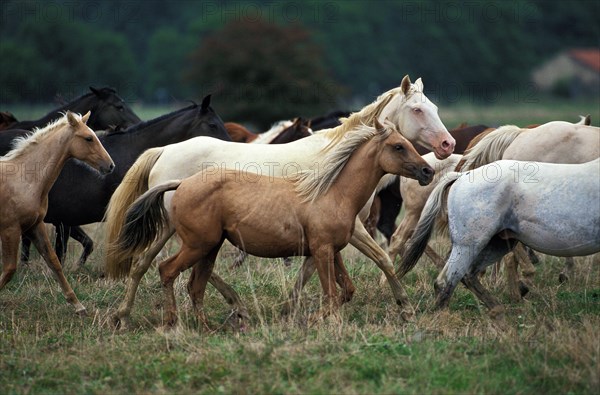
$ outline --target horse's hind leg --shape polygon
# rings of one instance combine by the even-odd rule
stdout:
[[[54,274],[61,287],[64,294],[68,302],[74,306],[77,314],[86,314],[86,309],[80,302],[64,276],[61,265],[56,254],[52,248],[43,222],[40,222],[27,232],[27,233],[42,256]]]
[[[205,256],[201,249],[190,248],[183,244],[181,250],[175,256],[164,261],[159,264],[159,271],[165,297],[166,319],[166,323],[169,327],[175,325],[177,321],[177,311],[173,285],[180,273],[188,269],[198,262],[202,263],[198,275],[194,293],[199,300],[195,301],[199,303],[196,307],[201,306],[204,293],[206,286],[214,265],[214,258],[212,261]]]
[[[559,275],[559,282],[562,283],[569,281],[570,278],[572,278],[574,270],[575,263],[574,262],[574,258],[572,257],[566,257],[565,260],[565,266]]]
[[[241,299],[235,290],[230,286],[219,276],[213,272],[210,276],[208,281],[210,282],[232,307],[234,318],[233,326],[237,329],[243,330],[245,327],[245,322],[249,322],[249,314]],[[201,292],[197,285],[200,279],[203,262],[195,264],[189,279],[187,288],[190,298],[199,318],[204,320],[204,316],[201,307],[203,304],[203,300],[204,291]]]
[[[86,262],[88,258],[94,250],[94,243],[92,239],[88,236],[80,226],[73,226],[70,230],[70,237],[77,241],[82,245],[83,249],[82,253],[78,260],[77,267],[83,267]]]
[[[31,240],[26,236],[24,235],[22,236],[20,260],[21,264],[28,264],[29,262],[30,256]],[[18,232],[20,235],[20,230]]]
[[[174,229],[169,229],[163,233],[155,244],[149,249],[145,253],[141,261],[134,262],[134,264],[130,272],[126,287],[126,294],[118,309],[116,314],[113,317],[114,324],[122,329],[128,328],[130,324],[130,316],[135,300],[137,289],[142,278],[149,268],[157,254],[159,253],[165,244],[174,233]]]
[[[0,238],[2,243],[1,253],[2,251],[2,273],[0,277],[0,291],[10,281],[17,269],[17,263],[19,243],[21,233],[19,227],[15,227],[11,228],[4,228],[0,234]]]
[[[529,291],[529,290],[533,285],[533,279],[536,273],[536,269],[531,260],[530,255],[523,244],[518,244],[513,251],[518,260],[519,265],[521,266],[522,280],[519,280],[518,284],[520,295],[523,298]]]

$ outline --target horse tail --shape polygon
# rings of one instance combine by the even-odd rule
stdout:
[[[461,166],[455,170],[466,171],[471,170],[501,159],[508,146],[524,131],[529,129],[522,129],[513,125],[505,125],[489,133],[470,149],[466,151],[463,157]]]
[[[110,253],[114,256],[114,262],[121,263],[107,267],[107,274],[112,278],[121,278],[129,274],[132,261],[132,257],[142,252],[154,242],[156,238],[168,224],[168,214],[167,210],[164,206],[164,193],[169,191],[176,190],[182,182],[181,180],[173,180],[159,185],[146,192],[135,201],[129,208],[125,214],[125,218],[123,227],[114,244],[113,249]]]
[[[446,192],[451,184],[459,178],[462,174],[457,172],[448,172],[444,177],[436,186],[429,197],[424,208],[419,221],[410,240],[408,248],[405,255],[401,266],[398,271],[399,276],[402,277],[412,270],[422,255],[432,234],[434,226],[438,217],[443,224],[438,224],[438,227],[442,226],[447,228],[446,197]]]
[[[107,251],[106,266],[107,270],[111,271],[120,264],[110,252],[115,249],[115,243],[119,235],[124,224],[124,218],[127,208],[141,195],[148,190],[148,183],[149,175],[153,167],[163,152],[163,147],[146,150],[135,162],[125,175],[123,180],[112,195],[106,210],[103,220],[106,224],[105,246]],[[132,266],[130,261],[128,267]]]

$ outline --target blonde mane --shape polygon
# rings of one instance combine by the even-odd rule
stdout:
[[[356,149],[361,145],[372,138],[376,138],[380,141],[385,139],[395,130],[391,128],[386,128],[381,132],[374,127],[370,127],[362,124],[355,127],[353,133],[348,134],[335,148],[327,152],[324,158],[319,164],[319,168],[312,170],[307,170],[299,172],[295,181],[296,185],[296,192],[302,197],[305,202],[312,202],[327,192],[339,175]]]
[[[43,128],[34,128],[31,132],[24,136],[15,138],[12,143],[13,149],[4,156],[0,158],[0,160],[13,160],[21,156],[32,147],[39,144],[55,131],[68,125],[68,120],[66,114],[65,115],[51,122]]]
[[[317,132],[325,135],[332,140],[322,151],[328,151],[334,146],[349,132],[362,125],[372,125],[375,119],[379,117],[385,107],[398,95],[404,95],[401,87],[396,87],[382,94],[372,103],[364,107],[360,111],[352,113],[348,118],[340,118],[341,124],[335,128],[327,129]],[[405,98],[406,99],[415,93],[420,92],[414,84],[412,84]]]
[[[501,159],[506,149],[520,133],[527,130],[514,125],[504,125],[491,132],[483,138],[463,155],[462,162],[461,171],[471,170]]]

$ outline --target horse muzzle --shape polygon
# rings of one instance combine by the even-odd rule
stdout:
[[[417,170],[416,178],[419,183],[419,185],[423,186],[427,185],[431,183],[435,174],[435,170],[428,166],[426,166],[421,168]]]

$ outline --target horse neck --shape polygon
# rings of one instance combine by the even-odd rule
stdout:
[[[172,144],[182,141],[184,136],[189,128],[189,123],[182,119],[189,112],[186,112],[178,116],[168,117],[151,123],[136,130],[131,133],[124,133],[129,136],[138,143],[133,145],[131,149],[139,148],[142,151],[150,148]]]
[[[353,153],[335,181],[334,181],[329,193],[333,192],[336,197],[336,204],[339,208],[343,208],[351,211],[356,215],[365,205],[375,190],[379,181],[385,173],[379,164],[378,158],[379,154],[379,144],[373,139],[371,139],[363,144]]]
[[[31,195],[38,196],[47,196],[52,186],[58,177],[67,159],[72,157],[69,151],[71,134],[69,128],[65,128],[56,132],[28,148],[27,152],[13,161],[20,163],[21,179],[24,183],[30,182]]]

